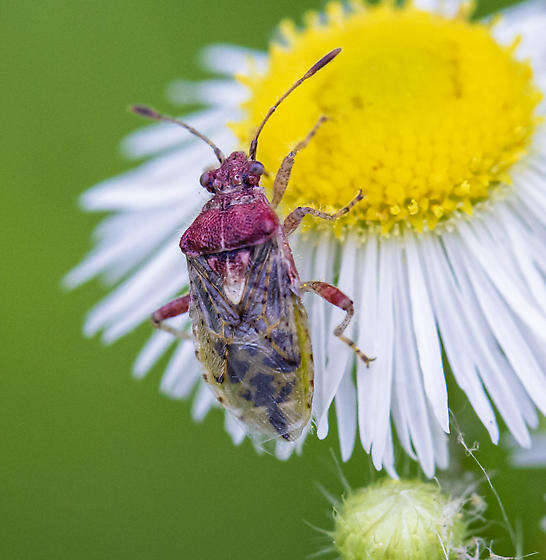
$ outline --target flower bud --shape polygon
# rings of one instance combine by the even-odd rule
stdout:
[[[349,494],[340,506],[334,509],[335,529],[333,533],[334,544],[343,560],[437,560],[444,560],[449,557],[449,551],[463,547],[467,531],[467,524],[461,512],[462,500],[452,500],[441,491],[437,484],[431,482],[411,481],[398,481],[389,479],[355,491]]]

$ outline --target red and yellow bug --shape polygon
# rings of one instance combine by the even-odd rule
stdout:
[[[305,139],[284,159],[274,181],[272,201],[268,200],[260,183],[265,167],[255,159],[259,134],[280,103],[297,87],[337,56],[341,49],[334,49],[312,66],[271,108],[258,128],[247,155],[238,151],[225,158],[220,149],[207,138],[184,122],[162,115],[147,107],[135,106],[132,111],[140,115],[181,125],[211,146],[220,162],[219,168],[202,173],[200,183],[213,195],[180,239],[180,247],[187,259],[190,280],[189,293],[166,304],[151,315],[154,325],[184,339],[187,335],[170,327],[164,320],[190,311],[196,355],[205,368],[204,379],[215,391],[218,401],[241,421],[250,432],[295,441],[310,420],[313,395],[314,376],[312,352],[307,316],[300,297],[305,291],[312,291],[347,312],[345,318],[333,333],[347,344],[367,365],[371,360],[342,334],[354,314],[353,301],[334,286],[318,281],[301,283],[287,239],[308,213],[320,219],[335,220],[347,212],[364,197],[361,192],[350,202],[333,215],[308,207],[297,207],[281,223],[276,209],[287,187],[296,154],[307,145],[325,118],[321,117]]]

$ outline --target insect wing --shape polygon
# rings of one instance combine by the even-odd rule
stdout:
[[[309,420],[312,400],[313,368],[306,313],[299,299],[291,290],[288,267],[275,239],[256,246],[218,254],[188,258],[192,296],[191,312],[197,353],[206,370],[205,379],[214,389],[220,402],[246,425],[248,431],[273,438],[296,439]]]

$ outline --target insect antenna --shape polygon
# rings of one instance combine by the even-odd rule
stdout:
[[[317,62],[299,79],[285,92],[269,110],[265,117],[259,126],[253,139],[251,142],[249,150],[249,155],[250,159],[255,160],[256,158],[257,144],[258,138],[265,124],[283,100],[303,82],[312,76],[327,64],[341,52],[341,48],[336,48],[325,55]]]
[[[131,107],[131,111],[136,114],[150,119],[174,123],[185,128],[191,133],[207,143],[213,150],[220,163],[224,162],[225,157],[221,150],[209,139],[197,130],[183,121],[161,114],[154,110],[145,106],[135,105]]]

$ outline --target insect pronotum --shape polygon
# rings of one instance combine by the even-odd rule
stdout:
[[[185,332],[173,329],[164,320],[190,311],[196,355],[206,371],[202,377],[213,389],[219,402],[242,422],[250,433],[258,433],[271,438],[281,437],[290,441],[297,440],[310,419],[314,384],[313,358],[307,316],[300,297],[305,292],[313,292],[346,312],[345,318],[334,330],[334,334],[345,343],[368,365],[371,360],[343,334],[354,313],[353,301],[336,287],[320,281],[301,282],[287,241],[306,215],[333,221],[350,211],[363,197],[361,191],[345,206],[332,215],[306,206],[296,208],[281,222],[276,210],[287,187],[296,154],[308,144],[326,118],[321,116],[311,131],[284,159],[274,180],[272,200],[268,200],[259,182],[265,168],[256,158],[258,138],[265,124],[283,100],[304,81],[311,77],[339,54],[339,47],[325,55],[288,89],[269,110],[251,141],[248,156],[242,151],[233,152],[227,159],[215,144],[188,124],[142,106],[135,106],[131,109],[141,116],[178,124],[207,143],[213,150],[220,164],[217,169],[204,171],[199,182],[213,195],[180,239],[180,249],[186,255],[190,282],[189,293],[168,303],[153,313],[152,320],[155,326],[182,338],[189,338]]]

